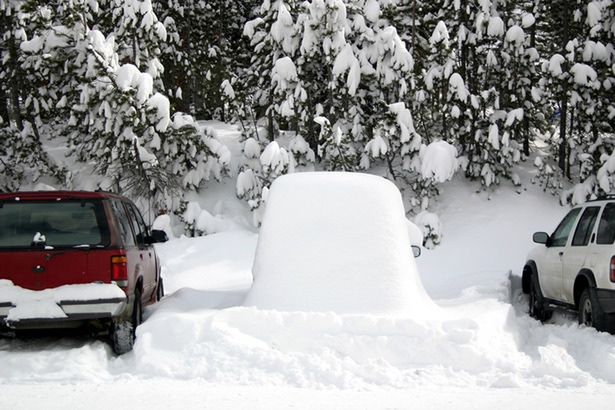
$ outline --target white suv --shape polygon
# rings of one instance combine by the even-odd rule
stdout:
[[[544,232],[538,232],[533,235],[534,242],[545,245],[536,248],[530,252],[523,270],[522,283],[524,293],[529,293],[529,315],[541,321],[550,319],[554,306],[577,310],[579,323],[594,327],[598,330],[615,333],[615,197],[608,198],[588,202],[572,209],[563,219],[551,236]]]

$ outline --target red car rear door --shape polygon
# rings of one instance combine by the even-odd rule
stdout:
[[[7,279],[19,286],[30,289],[38,290],[70,284],[90,283],[100,281],[109,282],[109,269],[90,269],[89,258],[92,249],[102,249],[109,243],[109,232],[103,207],[100,200],[56,200],[24,200],[4,203],[0,208],[0,279]]]
[[[12,281],[15,285],[34,290],[39,290],[56,287],[68,284],[74,284],[89,283],[93,281],[88,272],[88,258],[89,250],[75,251],[52,250],[46,251],[30,250],[12,252],[0,251],[0,279],[7,279]]]

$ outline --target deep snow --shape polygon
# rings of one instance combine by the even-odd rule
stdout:
[[[383,314],[425,317],[435,310],[422,286],[411,251],[409,229],[400,192],[394,184],[382,177],[358,173],[334,172],[306,172],[281,176],[274,182],[268,195],[267,206],[260,231],[253,269],[254,282],[243,305],[273,310],[292,311]]]
[[[228,219],[227,231],[195,239],[181,238],[159,246],[167,295],[157,306],[146,309],[146,321],[140,326],[134,351],[116,358],[104,342],[81,337],[49,337],[32,340],[0,339],[0,408],[69,407],[108,408],[112,403],[135,408],[443,408],[479,408],[610,409],[615,398],[615,346],[613,336],[578,326],[572,315],[558,314],[545,326],[527,317],[527,299],[518,292],[518,279],[509,280],[509,272],[519,275],[534,230],[551,231],[566,210],[531,184],[520,194],[506,185],[491,193],[473,193],[474,185],[460,178],[445,184],[437,210],[443,226],[443,243],[434,250],[425,250],[416,263],[426,290],[445,315],[427,320],[327,312],[287,312],[240,306],[252,283],[251,269],[258,236],[247,227],[245,207],[234,198],[232,182],[215,185],[199,203],[214,216]],[[231,130],[217,125],[218,131],[234,144]],[[521,181],[527,185],[531,175],[521,172]]]

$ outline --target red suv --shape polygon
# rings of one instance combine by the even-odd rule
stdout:
[[[92,324],[99,331],[108,331],[113,349],[119,355],[132,349],[136,327],[142,322],[142,307],[158,300],[163,296],[163,285],[160,276],[160,264],[152,243],[166,240],[165,232],[155,231],[151,235],[137,207],[129,199],[111,193],[97,192],[48,191],[44,192],[21,192],[0,194],[0,330],[10,330],[76,327]]]

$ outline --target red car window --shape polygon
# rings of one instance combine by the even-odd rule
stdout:
[[[105,246],[109,244],[109,231],[105,220],[103,207],[100,200],[89,200],[85,201],[18,201],[4,203],[0,208],[0,248],[30,247],[36,245],[43,245],[57,247],[73,247],[82,245],[97,246]]]

